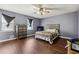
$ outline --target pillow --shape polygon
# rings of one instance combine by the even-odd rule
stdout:
[[[56,32],[58,30],[54,29],[48,29],[45,31],[52,32]]]

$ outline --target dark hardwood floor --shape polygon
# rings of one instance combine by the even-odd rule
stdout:
[[[12,40],[4,42],[0,42],[0,54],[3,54],[1,53],[6,54],[66,54],[67,53],[67,49],[64,48],[66,44],[66,40],[64,39],[59,39],[61,38],[56,39],[52,45],[51,46],[48,42],[38,39],[33,38],[35,37],[30,37],[26,39],[16,40]]]

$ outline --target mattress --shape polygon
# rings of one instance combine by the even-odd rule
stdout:
[[[46,36],[53,37],[57,36],[57,33],[53,32],[43,31],[39,31],[35,33],[37,34],[36,35]]]

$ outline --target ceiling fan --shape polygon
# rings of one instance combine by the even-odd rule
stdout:
[[[35,7],[33,8],[35,12],[34,13],[36,14],[45,15],[49,13],[51,13],[51,11],[55,10],[59,10],[59,8],[54,8],[46,7],[45,5],[41,4],[34,4],[33,6]]]

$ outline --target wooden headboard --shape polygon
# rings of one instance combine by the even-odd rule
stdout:
[[[60,29],[60,24],[47,24],[46,27],[46,29]]]
[[[47,24],[46,27],[46,29],[57,29],[60,33],[60,24]]]

